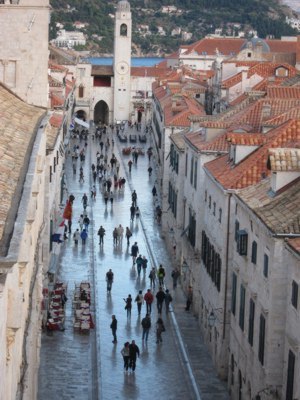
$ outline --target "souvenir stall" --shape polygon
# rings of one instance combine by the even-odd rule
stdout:
[[[47,317],[46,327],[48,331],[56,331],[54,330],[64,331],[65,313],[65,304],[67,300],[66,291],[67,293],[67,286],[61,282],[57,282],[54,286],[54,288],[49,297],[49,304],[48,308]]]

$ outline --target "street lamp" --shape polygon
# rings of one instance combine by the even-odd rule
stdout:
[[[187,263],[185,259],[182,263],[182,264],[181,268],[184,274],[186,274],[189,268],[188,264]]]

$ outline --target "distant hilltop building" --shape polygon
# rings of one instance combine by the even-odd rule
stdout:
[[[83,47],[86,43],[85,35],[81,32],[75,31],[67,31],[63,29],[61,30],[60,30],[56,39],[52,40],[52,44],[53,44],[58,47],[69,48],[73,48],[74,46],[83,45]]]
[[[297,29],[300,33],[300,19],[292,18],[290,18],[286,17],[286,21],[288,25],[289,24],[292,28]]]

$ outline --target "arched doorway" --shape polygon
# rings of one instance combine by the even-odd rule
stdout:
[[[102,123],[108,125],[109,123],[109,108],[106,102],[102,100],[95,105],[94,112],[94,119],[95,123]]]
[[[76,115],[75,115],[77,118],[82,120],[85,121],[87,120],[87,116],[85,111],[83,110],[77,110],[76,113]]]

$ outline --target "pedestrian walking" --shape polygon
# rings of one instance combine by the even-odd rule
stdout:
[[[120,244],[122,244],[124,233],[124,229],[122,225],[120,224],[118,228],[117,227],[118,235],[118,240]]]
[[[156,323],[156,342],[157,344],[162,343],[162,335],[161,337],[162,332],[165,332],[165,327],[162,318],[159,317]]]
[[[143,259],[141,254],[136,258],[136,262],[138,275],[140,275],[143,263]]]
[[[150,165],[148,168],[148,174],[150,178],[152,174],[152,168]]]
[[[157,272],[158,279],[159,281],[159,285],[162,286],[164,285],[165,271],[165,270],[162,265],[161,263]]]
[[[80,235],[80,236],[82,240],[82,245],[84,246],[86,244],[86,240],[88,236],[86,229],[83,229]]]
[[[73,237],[75,245],[76,247],[78,244],[78,242],[80,238],[80,234],[79,229],[76,229],[75,233],[74,231]]]
[[[153,154],[152,149],[153,148],[148,148],[147,153],[148,157],[148,161],[150,162],[152,154]]]
[[[171,275],[173,282],[173,288],[174,290],[177,286],[177,281],[180,275],[180,273],[176,267],[172,272]]]
[[[134,220],[136,208],[132,202],[132,204],[130,208],[130,218],[132,222]]]
[[[132,244],[131,250],[131,254],[133,262],[133,264],[135,264],[137,256],[139,252],[139,249],[136,241],[133,246]]]
[[[79,219],[78,222],[80,227],[80,231],[82,231],[83,227],[83,221],[84,219],[83,214],[81,214]]]
[[[132,298],[130,293],[126,299],[124,297],[123,301],[124,300],[126,304],[125,306],[125,310],[127,311],[127,318],[130,318],[131,316],[132,302]]]
[[[129,173],[131,173],[132,165],[133,164],[132,160],[129,160],[128,163]]]
[[[114,196],[113,192],[110,192],[110,199],[111,207],[113,207]]]
[[[138,313],[140,316],[141,312],[141,309],[144,302],[144,297],[142,293],[142,290],[139,290],[139,292],[136,297],[135,300],[135,301],[137,304]]]
[[[155,197],[157,193],[157,188],[156,190],[155,184],[152,189],[152,193],[153,197]]]
[[[107,290],[108,293],[112,292],[111,291],[114,278],[114,274],[110,268],[109,270],[106,274]]]
[[[161,314],[162,312],[163,303],[165,298],[165,292],[164,292],[162,287],[160,287],[156,295],[157,307],[158,314]]]
[[[127,343],[124,343],[124,347],[122,348],[121,353],[123,357],[124,365],[124,371],[128,372],[129,362],[130,351],[129,348],[129,342],[125,342]]]
[[[173,299],[168,289],[166,289],[165,293],[165,297],[164,301],[165,301],[166,312],[167,314],[170,310],[169,308],[170,304],[173,300]]]
[[[155,288],[156,282],[156,272],[155,267],[153,267],[150,272],[149,274],[150,284],[151,287]]]
[[[137,194],[135,190],[132,192],[131,199],[132,197],[132,202],[133,206],[135,206],[136,208],[137,204]]]
[[[144,294],[144,299],[146,303],[146,312],[149,314],[151,314],[152,305],[154,298],[152,292],[151,294],[151,289],[148,289],[145,295]]]
[[[105,230],[102,225],[101,225],[99,229],[97,235],[98,233],[99,239],[99,245],[104,244],[104,240]]]
[[[113,244],[116,246],[118,243],[118,229],[115,227],[113,231]]]
[[[142,267],[143,269],[143,274],[145,275],[146,273],[148,261],[144,255],[143,257]]]
[[[135,209],[135,214],[136,218],[139,218],[140,214],[140,211],[138,205]]]
[[[137,357],[141,356],[140,355],[140,352],[139,347],[135,344],[135,340],[132,340],[131,344],[129,346],[129,366],[132,370],[132,372],[134,372],[136,368],[136,363]]]
[[[127,241],[127,244],[129,247],[130,243],[130,238],[132,235],[132,234],[131,230],[127,227],[126,228],[126,233],[125,233]]]
[[[90,220],[88,216],[86,215],[83,220],[83,223],[86,231],[88,232],[88,228],[90,223]]]
[[[185,310],[188,311],[189,311],[191,305],[193,300],[193,291],[192,286],[189,286],[187,296],[186,306]]]
[[[116,334],[117,330],[117,320],[115,316],[116,315],[112,315],[112,321],[110,325],[111,331],[112,329],[113,341],[111,342],[116,343],[117,343],[117,338]]]
[[[109,192],[107,190],[104,192],[104,197],[105,205],[106,207],[108,202],[109,196]]]
[[[151,327],[151,319],[149,314],[145,314],[147,315],[142,319],[141,324],[143,329],[142,340],[143,340],[147,341],[148,339],[149,332]]]

